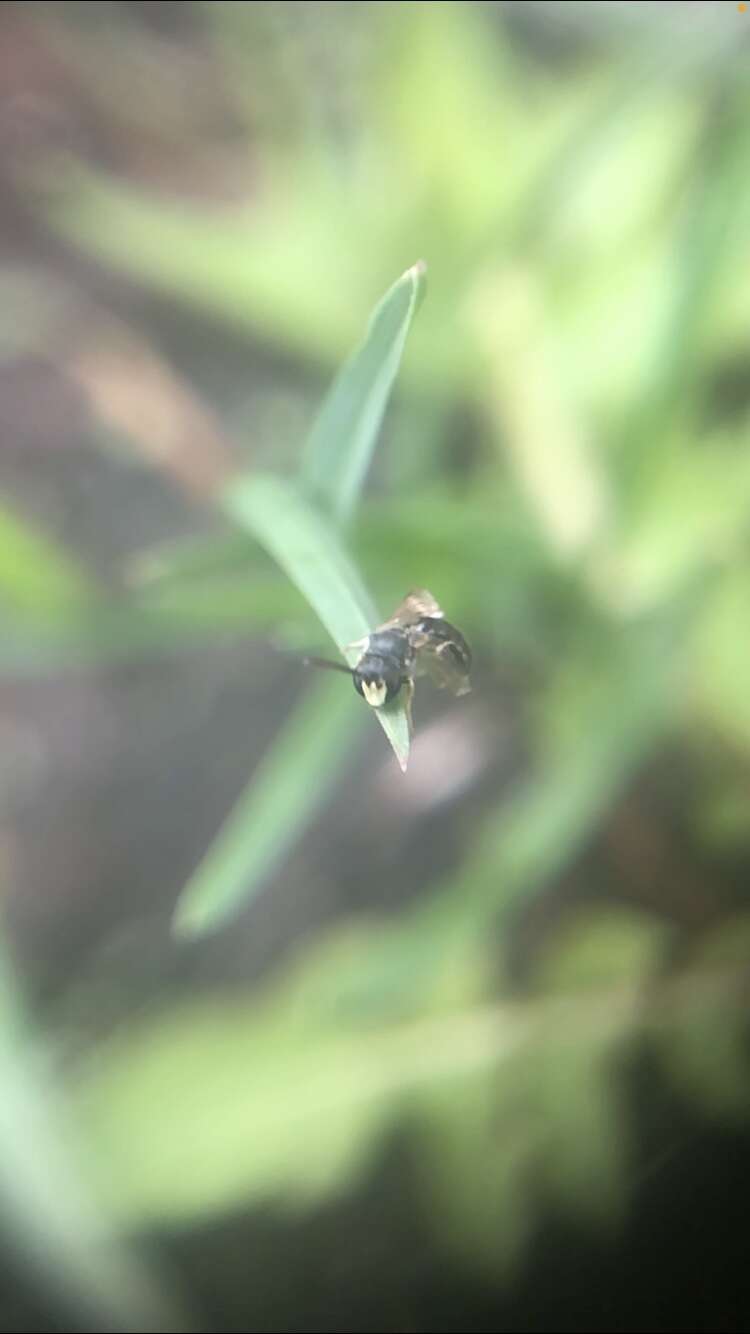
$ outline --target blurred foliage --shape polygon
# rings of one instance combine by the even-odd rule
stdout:
[[[0,1108],[0,1202],[4,1237],[15,1257],[59,1299],[73,1308],[87,1327],[110,1327],[110,1323],[140,1331],[158,1326],[182,1331],[191,1327],[165,1287],[164,1275],[155,1276],[121,1243],[114,1220],[103,1214],[86,1184],[87,1170],[52,1081],[44,1068],[49,1059],[41,1060],[38,1041],[25,1020],[18,983],[4,952],[0,960],[0,1083],[3,1087]]]
[[[547,1201],[602,1226],[621,1218],[634,1182],[625,1080],[629,1056],[640,1045],[709,1117],[742,1118],[748,1109],[746,969],[750,715],[745,678],[750,627],[750,325],[750,25],[733,6],[676,6],[416,4],[233,4],[182,5],[164,32],[120,6],[36,6],[22,17],[32,43],[48,53],[76,116],[3,164],[18,202],[67,272],[57,286],[20,261],[0,274],[7,312],[0,357],[43,356],[82,394],[96,450],[146,466],[201,513],[196,532],[147,550],[134,542],[114,579],[92,574],[7,503],[0,517],[0,578],[6,625],[1,661],[10,673],[55,673],[67,664],[138,658],[243,635],[308,646],[320,632],[295,583],[341,647],[373,614],[365,588],[387,609],[411,586],[429,586],[475,647],[476,684],[426,785],[459,760],[454,738],[467,735],[477,757],[460,810],[461,856],[394,914],[323,930],[259,988],[171,999],[78,1055],[64,1086],[107,1212],[127,1230],[268,1199],[297,1209],[350,1187],[388,1132],[408,1126],[438,1242],[482,1273],[510,1274]],[[336,679],[312,690],[271,747],[182,905],[181,925],[202,930],[255,888],[272,896],[298,834],[330,799],[362,739],[350,687]],[[177,373],[148,318],[164,305],[206,336],[239,339],[254,383],[215,402]],[[417,297],[385,327],[382,306],[358,359],[347,362],[374,301],[421,254],[431,279],[360,507],[354,510]],[[509,788],[491,777],[508,677],[526,763]],[[660,762],[670,763],[683,842],[658,826],[644,779]],[[130,354],[87,273],[130,293]],[[306,419],[343,362],[305,456],[308,501],[293,486]],[[532,925],[521,985],[513,968],[511,943],[519,922]],[[264,397],[264,367],[284,368],[283,406]],[[535,913],[557,893],[562,904],[536,937]],[[383,754],[371,727],[366,765]]]

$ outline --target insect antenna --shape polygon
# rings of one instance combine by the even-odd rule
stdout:
[[[313,656],[305,655],[301,658],[302,665],[313,666],[326,669],[338,671],[349,675],[353,675],[353,669],[345,664]]]
[[[312,666],[341,672],[349,675],[353,675],[353,669],[344,663],[327,659],[302,652],[296,649],[292,649],[285,643],[277,641],[272,641],[271,646],[278,655],[289,661],[293,661],[304,666]]]

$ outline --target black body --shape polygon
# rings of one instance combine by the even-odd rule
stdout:
[[[385,703],[389,702],[396,697],[403,684],[412,678],[415,654],[407,630],[396,627],[373,632],[369,637],[368,645],[352,674],[355,688],[359,694],[365,697],[363,686],[373,686],[380,682],[384,682],[386,690]]]
[[[352,674],[356,691],[367,698],[369,688],[385,685],[384,703],[388,703],[395,698],[402,686],[413,681],[415,675],[429,674],[439,686],[468,678],[471,666],[471,653],[467,642],[458,630],[442,618],[425,616],[410,624],[402,627],[390,626],[369,635],[368,645]]]
[[[321,658],[305,658],[310,664],[348,673],[352,676],[355,688],[370,706],[377,709],[393,701],[403,688],[406,694],[405,705],[411,729],[411,703],[416,677],[428,675],[436,686],[450,690],[454,695],[463,695],[470,690],[471,651],[462,634],[443,618],[441,608],[431,593],[424,589],[413,589],[405,598],[389,620],[360,640],[348,645],[348,649],[362,649],[357,662],[353,668]]]

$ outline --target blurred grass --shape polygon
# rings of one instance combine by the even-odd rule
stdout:
[[[212,846],[183,889],[175,913],[175,928],[180,934],[195,935],[218,927],[256,893],[280,863],[290,844],[328,798],[351,751],[352,740],[359,736],[364,719],[352,692],[344,691],[339,677],[314,685],[283,728]]]
[[[47,618],[68,616],[91,604],[95,596],[95,587],[82,570],[53,543],[4,506],[0,511],[0,590],[13,614],[25,614],[43,621]]]
[[[51,1079],[45,1076],[37,1038],[33,1038],[19,986],[2,941],[0,945],[0,1185],[0,1227],[22,1273],[28,1275],[85,1328],[144,1331],[159,1328],[186,1330],[192,1327],[168,1293],[163,1274],[157,1278],[118,1236],[110,1215],[87,1183],[88,1162]]]
[[[307,443],[300,478],[303,489],[310,491],[313,498],[339,522],[350,518],[355,504],[360,497],[387,404],[400,363],[409,329],[424,288],[425,265],[418,261],[386,294],[372,315],[365,341],[338,375],[318,414]]]

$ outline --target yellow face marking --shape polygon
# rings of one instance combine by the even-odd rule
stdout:
[[[380,680],[373,682],[362,682],[362,690],[365,700],[374,708],[379,708],[384,704],[387,692],[387,687],[385,681]]]

